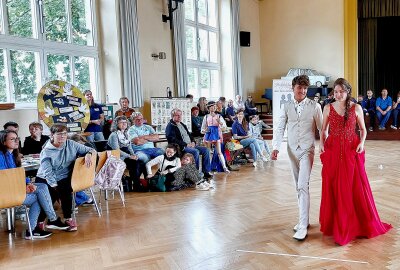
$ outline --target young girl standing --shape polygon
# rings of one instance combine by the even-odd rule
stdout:
[[[207,105],[210,113],[204,117],[201,130],[201,134],[205,134],[204,141],[208,148],[213,144],[217,151],[219,159],[223,168],[224,172],[228,173],[231,172],[227,169],[225,159],[221,150],[221,143],[223,140],[222,133],[222,129],[226,129],[226,124],[222,116],[216,113],[216,107],[215,102],[211,101]]]

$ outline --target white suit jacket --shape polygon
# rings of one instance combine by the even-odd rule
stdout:
[[[300,148],[305,150],[314,146],[315,138],[315,131],[316,127],[321,132],[322,124],[322,113],[321,106],[313,100],[306,98],[303,110],[299,118],[295,108],[295,104],[293,100],[291,102],[284,104],[284,112],[279,119],[277,127],[274,127],[273,141],[272,142],[273,150],[279,150],[284,134],[286,127],[288,128],[287,137],[288,135],[288,148],[295,150],[300,147]]]

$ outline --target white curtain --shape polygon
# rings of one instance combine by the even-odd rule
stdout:
[[[187,79],[186,54],[186,45],[185,22],[184,5],[179,3],[178,9],[173,12],[173,33],[175,56],[176,76],[177,88],[179,97],[185,97],[187,93],[188,84]]]
[[[123,81],[123,87],[122,91],[123,95],[129,98],[131,107],[141,107],[144,105],[141,81],[141,76],[139,52],[138,39],[138,28],[137,5],[137,0],[119,0],[120,18],[120,25],[122,48],[122,53]]]
[[[240,37],[239,14],[239,0],[231,0],[231,10],[232,44],[232,56],[233,70],[232,68],[233,74],[233,84],[235,91],[236,95],[243,95],[242,82],[241,68],[240,45]]]

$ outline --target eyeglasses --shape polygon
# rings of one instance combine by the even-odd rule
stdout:
[[[62,136],[67,136],[67,132],[58,132],[53,135]]]
[[[16,138],[9,138],[10,141],[12,141],[16,142],[20,140],[20,138],[18,137],[14,137]]]

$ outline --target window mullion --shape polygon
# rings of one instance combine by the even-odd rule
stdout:
[[[68,36],[67,41],[72,44],[73,42],[72,24],[72,14],[71,1],[73,0],[65,0],[66,11],[67,21],[67,30]]]
[[[75,56],[71,55],[70,56],[70,69],[71,83],[74,85],[76,85],[75,70]]]
[[[16,102],[15,101],[14,92],[14,86],[12,80],[11,64],[10,51],[9,49],[5,49],[5,67],[7,72],[7,76],[6,83],[8,91],[6,91],[7,95],[7,100],[12,103]]]
[[[3,30],[5,35],[7,35],[9,33],[8,18],[7,9],[5,0],[1,0],[2,5],[1,5],[3,16]]]

